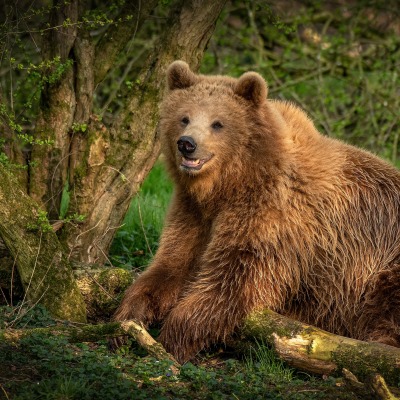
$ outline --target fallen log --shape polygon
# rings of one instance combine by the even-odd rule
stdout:
[[[349,370],[362,381],[374,374],[380,374],[389,384],[397,386],[400,380],[400,348],[390,346],[375,342],[367,342],[336,335],[278,314],[267,309],[252,314],[247,318],[240,331],[240,340],[235,343],[237,347],[243,346],[243,340],[257,340],[272,345],[277,355],[288,364],[300,370],[323,375],[340,374],[343,368]]]

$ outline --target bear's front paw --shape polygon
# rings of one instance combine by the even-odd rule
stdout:
[[[144,326],[148,326],[153,320],[155,316],[154,313],[154,305],[152,305],[150,297],[147,293],[138,291],[133,288],[129,288],[125,295],[123,300],[114,315],[113,319],[117,321],[121,321],[133,319],[137,321],[137,322],[141,322]]]
[[[196,343],[188,338],[179,337],[170,331],[163,330],[158,338],[158,339],[164,347],[168,353],[172,354],[174,358],[179,362],[177,363],[183,364],[193,359],[196,355],[202,348],[201,343]]]
[[[198,352],[202,350],[207,345],[204,333],[192,318],[185,315],[175,309],[171,311],[164,324],[158,339],[163,345],[167,351],[175,357],[178,362],[182,364],[194,358]]]
[[[158,321],[162,321],[170,311],[171,307],[175,304],[180,288],[179,282],[173,279],[165,279],[161,283],[158,276],[144,275],[137,279],[127,290],[121,304],[114,315],[114,319],[119,321],[133,319],[141,323],[146,327],[152,323]]]

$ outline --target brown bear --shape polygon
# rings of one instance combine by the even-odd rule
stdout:
[[[260,75],[251,71],[237,78],[196,75],[183,61],[176,61],[167,69],[168,92],[161,106],[160,131],[167,167],[175,183],[175,190],[158,251],[151,265],[128,289],[115,316],[116,320],[137,319],[147,325],[159,320],[163,323],[159,339],[180,362],[191,359],[200,350],[216,342],[223,342],[251,311],[265,307],[340,335],[400,346],[400,172],[392,166],[367,152],[320,134],[303,111],[291,103],[267,99],[267,85]]]

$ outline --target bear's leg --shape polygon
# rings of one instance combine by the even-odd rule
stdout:
[[[189,286],[184,295],[172,309],[165,320],[158,340],[165,346],[166,350],[175,356],[178,361],[182,363],[191,359],[201,350],[214,343],[223,342],[242,322],[246,315],[261,306],[268,306],[273,309],[277,309],[282,303],[285,293],[280,288],[286,286],[278,284],[273,287],[272,283],[277,283],[276,277],[265,271],[264,260],[258,257],[256,252],[242,251],[233,247],[230,252],[222,248],[218,239],[215,250],[210,246],[204,258],[204,262],[209,257],[208,262],[204,264],[195,281]],[[264,270],[264,274],[259,272]]]
[[[400,264],[396,264],[381,272],[372,283],[365,296],[365,301],[360,322],[364,332],[362,335],[363,340],[379,342],[397,347],[400,347]]]
[[[240,323],[246,314],[246,311],[253,309],[249,303],[250,299],[244,299],[241,289],[235,289],[235,295],[231,295],[194,284],[190,289],[187,295],[181,299],[171,311],[165,320],[158,340],[163,344],[167,351],[174,355],[178,362],[183,363],[193,358],[201,350],[214,343],[223,342],[226,338]]]
[[[121,304],[114,315],[114,319],[119,321],[133,319],[141,322],[146,326],[155,321],[162,321],[176,302],[181,291],[191,280],[195,272],[196,264],[196,258],[204,245],[204,241],[207,236],[205,231],[204,224],[200,219],[197,224],[193,219],[188,223],[188,214],[183,205],[176,200],[172,207],[162,235],[159,248],[151,265],[127,290]]]

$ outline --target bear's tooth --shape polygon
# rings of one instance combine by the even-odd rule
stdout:
[[[191,159],[183,158],[183,162],[187,165],[189,165],[196,166],[200,164],[201,160],[199,159],[194,159],[196,160]]]

